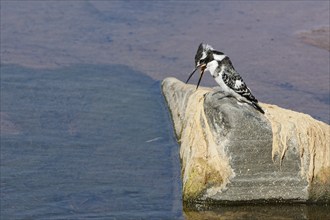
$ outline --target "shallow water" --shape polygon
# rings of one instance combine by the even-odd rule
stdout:
[[[269,205],[261,204],[248,204],[246,205],[242,205],[224,206],[220,208],[213,208],[210,210],[197,210],[185,209],[184,215],[186,220],[198,220],[205,219],[209,220],[224,219],[239,220],[248,219],[260,220],[269,219],[275,220],[282,219],[295,219],[299,220],[306,219],[329,219],[330,215],[329,212],[330,208],[325,205],[316,205],[294,204],[267,204]]]
[[[1,219],[36,218],[42,219],[51,218],[90,218],[94,217],[108,219],[115,217],[120,219],[157,218],[176,218],[182,216],[179,170],[178,148],[171,129],[170,120],[163,104],[159,82],[123,66],[89,66],[85,65],[55,70],[36,70],[12,66],[3,66],[1,70],[1,111],[14,126],[16,132],[1,133]]]

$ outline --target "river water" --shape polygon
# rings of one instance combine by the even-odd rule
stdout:
[[[184,81],[193,66],[193,57],[199,43],[204,40],[228,52],[237,67],[259,100],[310,114],[317,119],[329,123],[329,51],[323,44],[329,25],[329,1],[258,2],[228,1],[189,2],[177,1],[164,2],[134,1],[62,1],[1,1],[1,214],[1,219],[218,219],[329,219],[329,207],[320,205],[247,205],[227,206],[209,210],[197,210],[182,206],[179,151],[168,112],[161,94],[160,83],[163,78],[172,75]],[[214,86],[212,78],[205,75],[202,85]]]
[[[182,215],[179,170],[178,147],[174,138],[169,117],[164,105],[159,83],[140,73],[123,66],[77,66],[56,70],[35,70],[8,65],[1,68],[1,102],[2,118],[12,123],[10,128],[1,133],[1,219],[53,219],[74,218],[135,219],[144,218],[153,219],[176,218]]]

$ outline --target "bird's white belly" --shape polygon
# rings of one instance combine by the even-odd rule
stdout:
[[[219,64],[218,63],[215,59],[207,64],[207,71],[208,69],[210,73],[214,78],[215,80],[220,86],[223,91],[229,95],[233,95],[234,92],[225,84],[222,78],[223,70],[224,72],[223,68],[222,68],[220,73],[216,73]],[[215,75],[217,77],[214,77]]]

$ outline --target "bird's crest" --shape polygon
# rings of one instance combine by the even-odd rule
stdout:
[[[208,44],[203,43],[199,44],[201,45],[204,51],[213,50],[214,50],[212,46]]]

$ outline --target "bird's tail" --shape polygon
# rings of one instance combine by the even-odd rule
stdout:
[[[257,110],[261,112],[263,115],[265,113],[263,109],[261,108],[257,102],[252,102],[253,107]]]

